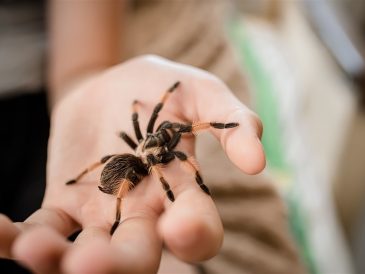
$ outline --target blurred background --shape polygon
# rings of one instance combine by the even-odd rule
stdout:
[[[172,0],[130,1],[124,32],[125,37],[120,61],[143,54],[157,54],[173,60],[206,69],[223,79],[241,100],[248,103],[260,116],[264,125],[263,142],[267,156],[267,173],[285,203],[290,229],[288,234],[280,204],[265,202],[276,195],[261,177],[244,177],[245,185],[236,184],[221,186],[216,166],[227,171],[222,180],[240,181],[242,174],[220,163],[208,161],[223,156],[214,154],[221,150],[218,144],[201,154],[202,169],[216,195],[215,199],[222,214],[227,231],[226,240],[236,247],[223,247],[223,260],[200,269],[202,273],[242,273],[244,265],[249,273],[267,273],[258,259],[253,260],[255,249],[237,247],[240,243],[238,233],[252,235],[252,246],[257,246],[262,258],[276,262],[267,266],[274,273],[297,273],[291,265],[283,263],[283,272],[273,270],[280,260],[274,256],[275,252],[295,262],[295,252],[285,235],[292,234],[304,266],[310,274],[342,274],[365,273],[365,198],[365,0]],[[45,76],[45,53],[47,49],[45,1],[0,1],[0,91],[2,97],[1,108],[5,116],[13,107],[4,99],[11,90],[44,90]],[[35,130],[35,139],[42,143],[33,145],[42,148],[41,153],[27,153],[41,157],[39,161],[33,158],[28,161],[44,165],[35,169],[27,163],[28,169],[41,170],[34,180],[34,188],[29,183],[29,177],[22,188],[26,194],[15,197],[0,191],[0,211],[6,213],[14,220],[22,220],[40,205],[44,186],[44,169],[49,120],[45,120],[40,130]],[[36,116],[24,115],[24,105],[18,105],[19,124],[27,116],[30,124],[39,119],[47,119],[46,101],[43,97],[34,108],[43,112]],[[278,220],[277,231],[263,221],[270,217],[272,205],[274,221]],[[248,200],[247,204],[228,204],[227,199]],[[14,19],[10,15],[15,8],[25,15]],[[23,83],[12,72],[22,70]],[[8,26],[13,27],[13,37],[6,32]],[[253,212],[247,217],[243,205]],[[234,263],[238,266],[229,272],[229,265]],[[5,143],[2,149],[13,148]],[[18,146],[19,142],[13,139],[13,145]],[[172,269],[163,267],[166,274]],[[233,195],[239,189],[240,197]],[[29,203],[33,202],[33,206],[22,206]],[[22,48],[11,47],[15,43]]]
[[[365,176],[365,118],[364,114],[365,76],[365,2],[360,0],[347,1],[325,0],[294,1],[265,0],[261,1],[235,1],[240,8],[239,15],[235,14],[227,25],[227,29],[243,67],[247,74],[254,101],[254,107],[264,121],[264,132],[263,141],[267,155],[268,168],[287,203],[291,228],[310,273],[365,273],[365,267]]]

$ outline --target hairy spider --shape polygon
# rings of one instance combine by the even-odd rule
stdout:
[[[103,157],[97,162],[93,164],[80,173],[76,178],[66,182],[66,186],[76,183],[87,173],[104,164],[106,164],[101,174],[99,190],[105,193],[117,196],[116,205],[116,216],[115,221],[111,228],[110,233],[112,235],[120,223],[121,213],[121,204],[123,197],[147,176],[151,173],[156,174],[168,198],[173,202],[175,199],[174,195],[168,183],[161,173],[161,165],[165,165],[176,158],[188,165],[194,173],[196,182],[205,193],[211,195],[208,187],[204,184],[201,176],[193,158],[188,156],[183,152],[175,150],[182,136],[182,135],[191,133],[195,134],[199,131],[212,127],[218,129],[233,128],[238,126],[238,123],[201,122],[184,124],[167,121],[162,122],[154,132],[154,126],[160,112],[170,94],[178,88],[181,82],[175,82],[165,93],[160,101],[155,107],[148,123],[146,137],[144,138],[140,129],[137,109],[138,105],[138,101],[134,101],[132,107],[133,112],[132,119],[134,130],[138,144],[124,132],[120,132],[120,137],[134,150],[135,155],[129,153],[108,155]]]

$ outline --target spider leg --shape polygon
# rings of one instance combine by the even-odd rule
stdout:
[[[159,126],[156,131],[159,131],[163,136],[164,134],[164,140],[168,149],[168,151],[170,151],[174,148],[175,148],[178,143],[179,142],[181,137],[181,133],[180,132],[176,132],[174,128],[173,127],[174,125],[177,129],[178,128],[181,126],[179,125],[184,126],[183,124],[173,123],[169,121],[163,121]],[[169,131],[171,132],[172,136],[169,135]]]
[[[167,145],[168,150],[170,151],[174,149],[180,141],[182,134],[187,133],[191,133],[196,134],[198,131],[210,128],[211,127],[219,129],[230,128],[232,128],[238,126],[238,123],[226,123],[228,124],[218,123],[212,122],[187,124],[173,123],[171,123],[167,122],[162,125],[160,130],[172,129],[172,131],[175,127],[178,131],[174,132],[174,133],[171,138]]]
[[[167,143],[167,147],[171,150],[170,147],[175,147],[180,139],[178,136],[174,136],[177,135],[182,135],[179,133],[177,134],[177,133],[173,127],[172,128],[173,124],[169,121],[165,121],[161,123],[157,129],[164,137],[165,143]],[[177,141],[176,145],[173,144]],[[171,137],[170,135],[171,133]]]
[[[210,128],[223,129],[233,128],[239,126],[239,123],[234,122],[230,123],[226,123],[208,122],[195,122],[191,124],[188,124],[172,123],[172,128],[174,128],[178,129],[178,132],[185,133],[191,133],[195,134],[199,132],[197,131],[205,130]]]
[[[156,131],[158,131],[162,128],[165,128],[166,124],[167,125],[172,123],[169,121],[164,121],[157,127]]]
[[[209,189],[203,182],[202,178],[200,174],[197,166],[191,158],[192,157],[186,157],[188,156],[184,153],[180,151],[173,151],[173,152],[178,159],[184,163],[186,163],[190,170],[191,169],[195,174],[195,178],[196,182],[200,187],[206,194],[210,195],[210,193]]]
[[[122,181],[117,194],[116,207],[116,215],[115,220],[112,226],[110,231],[110,235],[113,235],[118,226],[119,226],[121,217],[121,209],[122,201],[123,197],[127,194],[130,189],[133,188],[133,183],[127,179],[123,179],[123,181]]]
[[[171,151],[176,147],[180,140],[182,135],[182,133],[178,132],[174,132],[174,133],[171,139],[167,145],[168,150]]]
[[[165,146],[170,142],[171,138],[169,134],[166,129],[160,129],[160,131],[156,133],[156,138],[158,142],[157,141],[157,145],[161,147]]]
[[[137,148],[137,144],[131,139],[131,137],[124,132],[122,131],[119,136],[126,142],[129,146],[130,147],[134,150]]]
[[[67,185],[75,184],[76,183],[85,175],[95,169],[104,164],[111,158],[116,155],[114,153],[113,155],[109,155],[102,157],[100,161],[95,163],[91,165],[80,173],[75,179],[70,180],[65,183]]]
[[[162,129],[160,131],[160,135],[163,142],[165,144],[169,142],[170,142],[171,138],[167,131],[168,130]]]
[[[169,163],[173,160],[175,159],[175,154],[173,152],[169,151],[165,153],[162,156],[162,158],[160,162],[161,163],[165,165]]]
[[[179,86],[180,82],[179,81],[175,83],[174,83],[165,93],[158,104],[155,107],[149,121],[147,128],[147,133],[150,134],[153,132],[153,129],[159,113],[161,110],[165,102],[171,93]]]
[[[136,100],[135,100],[132,105],[132,120],[135,134],[139,144],[142,140],[143,142],[143,137],[141,132],[138,117],[139,119],[138,115],[137,106],[139,102]],[[131,137],[124,132],[122,131],[119,136],[134,150],[137,148],[137,144],[133,141]]]
[[[158,177],[165,192],[166,192],[166,196],[168,197],[170,201],[174,202],[175,200],[174,194],[170,188],[170,186],[163,176],[161,171],[159,167],[157,166],[158,162],[155,157],[151,154],[147,156],[148,162],[150,163],[152,172]]]
[[[140,128],[139,121],[138,117],[139,119],[138,113],[137,106],[139,102],[136,100],[135,100],[132,105],[132,120],[135,133],[137,139],[139,143],[143,140],[143,137]]]

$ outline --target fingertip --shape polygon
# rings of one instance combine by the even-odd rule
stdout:
[[[137,211],[132,215],[125,218],[113,235],[111,241],[111,246],[117,251],[117,256],[123,260],[123,264],[119,270],[124,273],[156,273],[158,269],[162,250],[162,242],[156,230],[157,216],[153,213],[145,211]]]
[[[266,167],[266,162],[264,150],[262,144],[259,139],[257,135],[245,134],[241,132],[236,132],[227,143],[226,148],[226,152],[231,161],[244,172],[250,175],[254,175],[262,171]]]
[[[94,242],[81,245],[76,245],[67,252],[64,257],[61,263],[61,267],[64,273],[111,273],[116,267],[116,263],[114,260],[114,254],[111,252],[109,244],[102,241],[94,241]]]
[[[14,257],[18,260],[26,263],[27,264],[31,263],[33,259],[33,254],[36,258],[40,249],[36,248],[35,249],[33,253],[29,247],[33,245],[33,235],[37,235],[38,238],[37,231],[33,228],[32,230],[32,228],[27,231],[22,233],[15,241],[11,251]]]
[[[236,127],[213,131],[213,134],[218,138],[228,157],[237,167],[247,174],[252,175],[257,174],[265,168],[266,163],[264,150],[260,140],[263,132],[263,126],[261,121],[257,115],[251,111],[243,107],[241,107],[230,113],[223,122],[228,123],[238,123]]]
[[[64,239],[52,229],[44,227],[34,227],[22,233],[16,240],[13,246],[12,251],[14,258],[26,266],[31,268],[34,272],[49,273],[58,268],[59,261],[68,244],[65,239]]]
[[[191,263],[207,260],[217,254],[221,246],[223,232],[221,233],[200,220],[196,220],[189,218],[182,219],[180,224],[161,224],[160,231],[164,236],[164,240],[169,250],[173,253],[180,259],[186,262]]]
[[[166,245],[172,253],[180,259],[186,262],[191,263],[203,261],[212,257],[217,254],[222,244],[223,238],[223,227],[217,212],[211,200],[212,205],[207,205],[197,196],[207,196],[205,193],[201,193],[194,189],[195,195],[193,192],[189,204],[189,197],[179,197],[172,208],[170,208],[160,220],[158,224],[158,230]]]
[[[13,243],[20,231],[18,227],[6,216],[2,214],[0,214],[0,257],[5,258],[10,258],[12,245]]]
[[[180,259],[189,263],[193,263],[203,261],[213,257],[217,254],[221,246],[223,238],[223,229],[222,232],[212,227],[204,221],[197,219],[187,218],[181,220],[181,223],[177,225],[166,224],[165,229],[162,224],[161,232],[164,236],[165,242],[170,251],[176,255]]]
[[[12,222],[9,217],[8,217],[5,215],[1,213],[0,214],[0,223],[7,222]]]
[[[242,162],[242,170],[246,173],[250,175],[252,175],[256,174],[260,172],[264,169],[266,164],[266,160],[264,150],[262,145],[260,141],[257,137],[253,137],[251,138],[247,138],[246,143],[246,144],[242,149],[242,157],[244,158]]]

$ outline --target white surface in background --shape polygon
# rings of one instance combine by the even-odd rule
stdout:
[[[285,9],[283,21],[280,27],[275,29],[269,25],[247,20],[248,34],[256,54],[267,73],[272,76],[273,89],[276,93],[280,109],[280,116],[287,154],[288,161],[294,170],[296,193],[307,223],[309,240],[320,273],[327,274],[349,274],[354,272],[352,263],[344,237],[337,220],[332,194],[333,177],[343,148],[348,125],[354,114],[355,106],[355,99],[349,83],[344,79],[334,63],[313,32],[296,6],[288,2]]]

